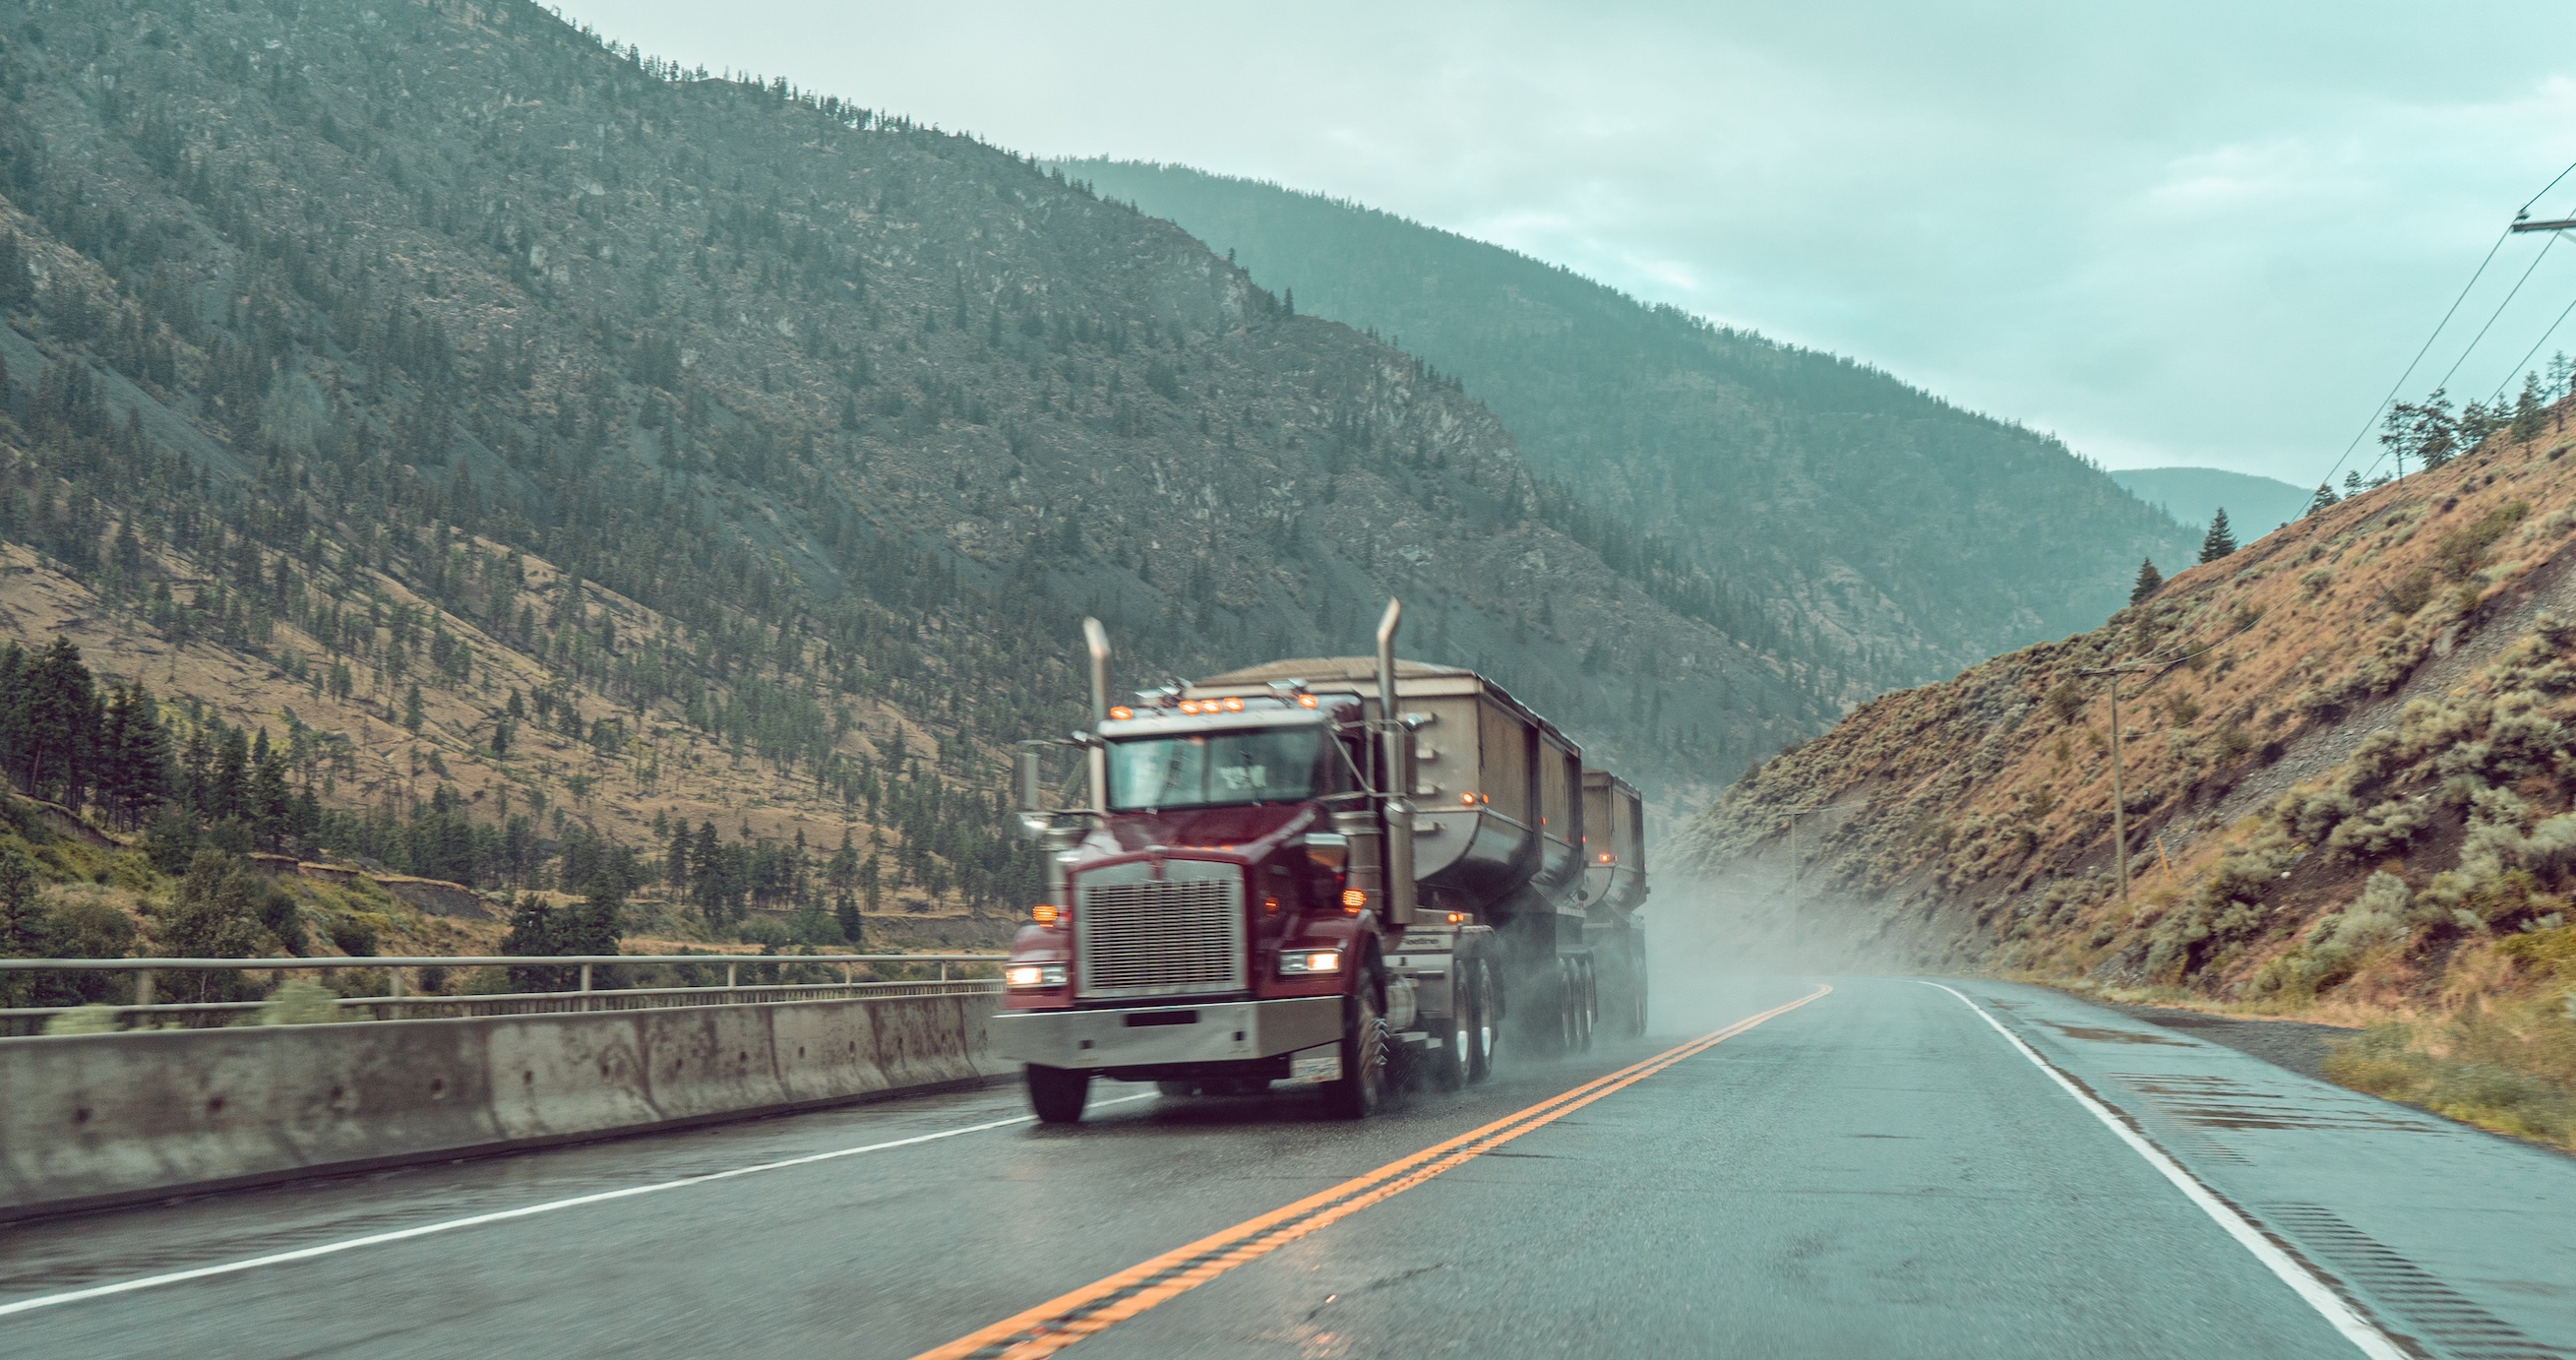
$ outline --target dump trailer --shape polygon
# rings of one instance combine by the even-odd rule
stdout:
[[[1092,1077],[1156,1081],[1167,1096],[1246,1093],[1282,1084],[1316,1085],[1338,1114],[1364,1118],[1399,1080],[1452,1089],[1483,1080],[1500,1054],[1582,1051],[1602,1024],[1628,1035],[1645,1028],[1643,816],[1634,788],[1583,763],[1579,745],[1490,680],[1469,670],[1398,660],[1393,652],[1402,606],[1389,602],[1374,657],[1283,660],[1111,699],[1108,638],[1088,619],[1094,724],[1067,740],[1023,744],[1016,779],[1023,822],[1045,843],[1049,887],[1014,940],[990,1040],[998,1056],[1021,1062],[1034,1112],[1047,1123],[1079,1120]],[[1080,759],[1079,803],[1064,807],[1047,798],[1048,764],[1069,754]]]

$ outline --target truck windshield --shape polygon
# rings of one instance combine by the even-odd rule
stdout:
[[[1300,800],[1313,795],[1323,732],[1311,727],[1126,740],[1109,744],[1109,802],[1114,810],[1160,809]]]

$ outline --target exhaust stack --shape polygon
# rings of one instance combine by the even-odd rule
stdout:
[[[1382,813],[1385,829],[1383,840],[1385,872],[1384,895],[1387,922],[1399,926],[1411,926],[1415,914],[1416,885],[1413,867],[1413,832],[1411,796],[1412,735],[1397,707],[1395,640],[1402,618],[1401,600],[1391,598],[1377,631],[1377,675],[1382,723]]]
[[[1104,627],[1096,617],[1086,617],[1083,621],[1083,631],[1089,658],[1092,698],[1092,719],[1094,726],[1087,755],[1089,800],[1093,809],[1105,815],[1108,801],[1106,749],[1097,732],[1097,725],[1107,720],[1110,706],[1110,644]]]

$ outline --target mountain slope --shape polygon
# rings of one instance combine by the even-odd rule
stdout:
[[[2308,506],[2313,493],[2277,479],[2210,468],[2177,467],[2115,470],[2108,475],[2133,495],[2196,530],[2206,530],[2215,510],[2225,508],[2239,541],[2254,539],[2298,518]]]
[[[1854,362],[1708,326],[1670,307],[1649,307],[1558,267],[1357,205],[1177,167],[1091,160],[1065,163],[1068,172],[1183,226],[1309,311],[1373,330],[1461,378],[1513,431],[1534,468],[1596,505],[1666,539],[1768,604],[1786,629],[1815,632],[1851,656],[1860,698],[1886,684],[1920,682],[2019,644],[2094,625],[2121,603],[2141,557],[2177,564],[2198,537],[2130,497],[2054,439],[1963,411]]]
[[[150,10],[74,3],[0,29],[1,531],[79,606],[10,625],[29,644],[67,627],[114,672],[283,735],[284,695],[163,667],[171,649],[217,649],[194,674],[283,678],[319,739],[402,748],[337,798],[415,810],[445,782],[498,798],[500,782],[551,790],[537,835],[554,855],[584,817],[633,844],[657,812],[785,837],[764,803],[818,819],[811,852],[883,829],[889,858],[947,826],[977,873],[933,850],[906,877],[942,904],[1007,902],[1033,866],[999,807],[1003,745],[1080,722],[1073,624],[1087,610],[1110,620],[1127,683],[1271,656],[1359,651],[1385,594],[1413,603],[1408,653],[1486,668],[1587,741],[1594,757],[1677,799],[1830,716],[1840,683],[1787,643],[1764,649],[1717,582],[1535,480],[1492,415],[1416,360],[1336,323],[1299,316],[1173,226],[1107,203],[1007,152],[786,87],[719,81],[603,43],[527,3]],[[587,754],[490,751],[531,685],[728,776],[566,796]],[[413,684],[424,690],[423,752],[369,724],[401,724]],[[909,800],[916,838],[879,801]]]
[[[2171,579],[2159,594],[2093,632],[1998,658],[1941,684],[1886,696],[1744,778],[1689,827],[1667,859],[1741,887],[1720,923],[1750,940],[1855,946],[1902,966],[1977,967],[2350,1023],[2406,1022],[2344,1051],[2331,1071],[2353,1083],[2576,1146],[2576,928],[2567,924],[2576,886],[2576,459],[2567,458],[2569,404],[2525,417],[2451,465],[2362,494]],[[2103,666],[2140,662],[2124,687],[2119,723],[2132,883],[2125,909],[2112,870],[2111,728]]]

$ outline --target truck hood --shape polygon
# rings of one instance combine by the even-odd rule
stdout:
[[[1313,802],[1231,806],[1152,813],[1115,813],[1096,827],[1083,843],[1075,870],[1158,851],[1180,854],[1190,858],[1229,859],[1251,864],[1265,858],[1282,843],[1325,823],[1321,807]]]

